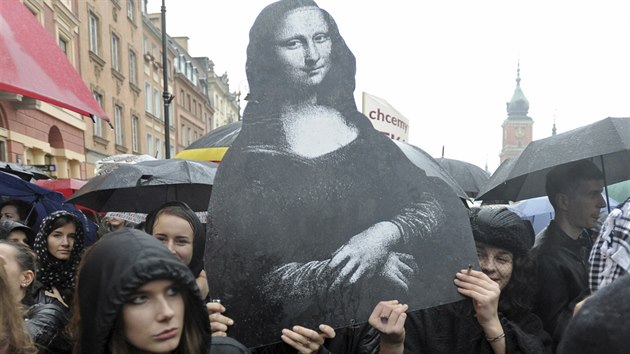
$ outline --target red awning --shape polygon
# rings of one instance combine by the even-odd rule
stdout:
[[[37,20],[29,10],[18,0],[0,0],[0,90],[14,93],[53,104],[73,111],[89,117],[97,117],[109,121],[106,114],[94,98],[92,93],[53,38]]]

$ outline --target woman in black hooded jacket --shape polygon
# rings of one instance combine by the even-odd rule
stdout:
[[[103,236],[86,254],[79,271],[77,289],[78,311],[74,312],[72,333],[76,336],[75,354],[146,353],[165,352],[187,354],[237,354],[248,353],[247,349],[233,339],[227,337],[211,339],[208,319],[193,275],[190,270],[155,238],[139,230],[125,229]]]

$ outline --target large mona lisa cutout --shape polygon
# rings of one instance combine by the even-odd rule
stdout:
[[[366,321],[373,307],[381,300],[396,299],[418,309],[460,300],[452,281],[454,274],[468,264],[477,264],[475,249],[465,205],[442,180],[430,176],[411,163],[391,140],[374,129],[368,119],[357,110],[353,99],[355,60],[340,34],[333,18],[312,1],[282,0],[264,8],[251,28],[246,69],[250,88],[250,96],[243,118],[242,130],[225,156],[215,178],[209,209],[210,220],[206,248],[206,268],[212,295],[221,298],[235,322],[229,334],[251,347],[279,341],[280,330],[297,324],[313,328],[324,322],[337,328]]]

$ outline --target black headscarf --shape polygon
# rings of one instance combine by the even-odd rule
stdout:
[[[196,277],[203,270],[204,262],[203,258],[205,247],[205,230],[203,225],[195,213],[186,203],[178,201],[170,201],[153,210],[153,211],[147,215],[145,227],[147,233],[153,236],[153,230],[158,214],[164,209],[168,207],[174,207],[180,209],[186,221],[190,224],[193,231],[193,251],[192,258],[188,266],[188,267]]]
[[[39,231],[36,236],[33,244],[33,248],[38,257],[40,268],[38,275],[38,281],[42,283],[45,289],[50,290],[55,287],[60,290],[65,289],[74,289],[75,285],[75,276],[81,257],[84,246],[84,228],[82,222],[73,214],[67,211],[62,210],[53,212],[43,219]],[[65,261],[55,258],[48,250],[48,237],[54,230],[55,221],[62,217],[69,219],[76,226],[76,232],[73,247],[69,259]]]
[[[81,353],[98,354],[108,353],[107,345],[110,340],[116,323],[122,311],[123,306],[137,289],[145,284],[154,280],[170,280],[192,294],[188,297],[198,309],[189,312],[198,317],[186,319],[188,325],[199,322],[204,328],[206,347],[210,344],[210,331],[209,320],[194,277],[190,270],[157,239],[139,230],[126,228],[105,235],[93,245],[86,255],[78,276],[78,292],[81,323],[80,328],[80,340]]]
[[[522,219],[516,214],[503,205],[489,205],[472,209],[470,218],[473,234],[475,241],[481,242],[494,247],[504,249],[519,257],[527,254],[533,245],[535,236],[531,223]]]

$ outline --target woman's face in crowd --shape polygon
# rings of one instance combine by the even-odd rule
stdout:
[[[138,288],[123,307],[122,312],[124,327],[124,335],[129,343],[143,352],[152,353],[169,353],[176,349],[180,341],[184,324],[184,300],[178,288],[169,280],[154,280]]]
[[[26,234],[23,230],[15,230],[11,231],[7,237],[7,240],[23,244],[27,246],[28,246],[28,238]]]
[[[5,205],[0,211],[0,221],[7,220],[20,221],[20,219],[17,207],[12,205]]]
[[[168,214],[161,214],[155,221],[153,229],[153,236],[165,244],[166,247],[187,265],[191,263],[193,252],[193,244],[194,234],[191,225],[184,219],[180,217]]]
[[[498,283],[502,290],[510,281],[513,268],[513,257],[512,253],[506,250],[488,245],[481,242],[476,242],[477,253],[482,271],[494,281]]]
[[[76,227],[74,223],[69,223],[54,230],[48,235],[47,240],[48,250],[51,255],[56,258],[63,261],[68,261],[75,243],[76,231]]]
[[[330,69],[332,42],[328,32],[329,28],[320,9],[313,7],[306,7],[294,10],[288,13],[280,24],[275,37],[275,52],[282,68],[283,73],[291,83],[301,85],[312,86],[320,84]]]
[[[21,284],[25,283],[27,280],[25,272],[21,270],[17,258],[17,250],[10,245],[0,244],[0,264],[3,264],[8,277],[11,294],[13,294],[18,302],[22,299],[23,295]]]
[[[112,229],[117,230],[124,226],[124,220],[117,218],[111,217],[107,217],[106,219],[109,223],[111,225]]]

